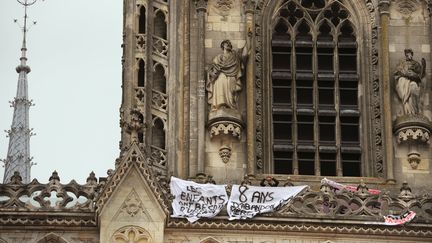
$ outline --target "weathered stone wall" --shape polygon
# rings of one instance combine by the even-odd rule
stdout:
[[[390,75],[392,102],[392,117],[393,121],[403,113],[401,100],[398,96],[396,90],[396,81],[394,77],[394,73],[398,64],[401,60],[405,59],[404,50],[409,48],[413,50],[414,54],[413,59],[420,62],[423,57],[426,62],[426,76],[420,86],[421,91],[420,98],[420,114],[425,115],[428,119],[432,118],[430,98],[431,94],[431,51],[430,43],[431,39],[430,24],[430,17],[425,1],[411,1],[400,0],[391,2],[390,7],[389,42]],[[432,181],[429,180],[430,176],[431,146],[427,143],[417,142],[417,149],[420,154],[421,161],[416,169],[412,168],[407,159],[407,155],[410,149],[408,145],[403,143],[399,144],[397,134],[393,144],[395,153],[394,166],[395,178],[398,184],[406,180],[412,187],[421,189],[430,188]]]
[[[97,230],[95,227],[94,231],[89,231],[80,229],[72,230],[65,227],[64,229],[48,230],[50,229],[42,230],[19,229],[13,230],[1,230],[0,237],[0,243],[6,242],[7,243],[43,243],[47,242],[72,243],[99,243],[99,235]]]

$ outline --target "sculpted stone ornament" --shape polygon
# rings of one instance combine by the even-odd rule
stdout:
[[[242,81],[245,71],[245,65],[250,49],[250,39],[253,33],[249,32],[248,35],[245,46],[235,51],[230,40],[225,40],[221,42],[222,53],[215,56],[212,62],[207,69],[207,77],[206,86],[209,108],[209,130],[211,131],[211,135],[217,135],[221,125],[225,127],[233,127],[233,129],[229,129],[226,131],[236,131],[231,134],[235,137],[240,138],[241,129],[243,125],[242,117],[238,109],[238,98],[243,86]],[[220,127],[217,129],[214,127]]]
[[[394,130],[397,137],[398,144],[404,144],[408,146],[407,161],[412,169],[414,170],[418,169],[421,159],[421,155],[419,151],[419,146],[430,143],[430,136],[432,129],[432,125],[429,119],[422,114],[420,103],[422,93],[421,86],[422,82],[425,76],[426,61],[422,57],[421,64],[413,59],[413,51],[410,49],[404,49],[405,59],[400,61],[394,74],[396,85],[396,91],[402,106],[402,114],[399,114],[394,123]]]
[[[420,110],[420,89],[422,80],[425,76],[426,63],[424,58],[421,59],[422,64],[412,59],[414,54],[411,49],[404,49],[405,56],[405,60],[401,60],[396,69],[394,76],[396,83],[396,88],[397,94],[402,103],[403,114],[407,115],[414,114],[419,114]]]

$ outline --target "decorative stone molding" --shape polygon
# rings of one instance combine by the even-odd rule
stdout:
[[[397,0],[396,4],[397,8],[396,8],[398,12],[400,12],[403,16],[408,17],[414,12],[418,10],[419,8],[419,2],[415,0]]]
[[[394,123],[394,130],[397,137],[397,141],[400,145],[404,144],[408,145],[407,160],[413,170],[418,169],[419,164],[421,161],[421,155],[419,151],[418,152],[418,147],[425,144],[430,144],[430,137],[432,130],[432,124],[427,117],[421,114],[415,115],[405,115],[397,118]]]
[[[136,190],[132,190],[128,196],[123,203],[121,207],[120,211],[125,213],[129,215],[131,217],[133,217],[140,213],[143,213],[144,211],[144,207],[142,202],[139,198],[139,197],[135,191]]]
[[[232,154],[232,150],[231,147],[224,145],[219,149],[219,155],[221,158],[223,163],[228,163],[230,159]]]
[[[140,227],[136,226],[126,226],[116,231],[112,237],[111,241],[109,242],[139,242],[152,243],[154,242],[149,233],[144,229]]]
[[[168,177],[158,171],[154,171],[152,166],[149,162],[149,158],[145,158],[137,144],[133,142],[126,152],[125,151],[120,163],[112,175],[108,178],[95,201],[96,213],[100,213],[100,212],[113,193],[116,188],[131,166],[137,166],[138,171],[140,172],[154,194],[164,213],[168,214],[170,206],[169,198]]]
[[[222,121],[220,122],[215,122],[209,125],[210,135],[210,137],[218,136],[219,135],[224,134],[228,135],[229,134],[239,139],[241,138],[242,127],[239,123],[232,121]]]
[[[194,0],[195,5],[196,7],[196,11],[199,12],[206,12],[207,10],[207,4],[208,0]]]

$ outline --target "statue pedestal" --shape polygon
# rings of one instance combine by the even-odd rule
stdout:
[[[208,126],[211,138],[220,135],[231,135],[236,138],[240,140],[241,136],[242,130],[244,126],[240,113],[236,110],[225,108],[221,108],[221,109],[210,111],[209,116]]]
[[[417,169],[421,159],[418,147],[430,143],[430,135],[432,131],[432,123],[428,118],[421,114],[414,115],[405,115],[397,118],[394,123],[394,131],[397,138],[398,144],[407,144],[408,148],[407,159],[412,169]]]

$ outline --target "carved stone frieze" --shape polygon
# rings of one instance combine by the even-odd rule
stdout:
[[[397,8],[396,8],[398,12],[399,12],[406,17],[409,17],[411,14],[419,9],[419,5],[420,3],[416,0],[397,0],[395,4],[396,4]]]
[[[224,134],[227,135],[231,135],[236,138],[240,139],[241,137],[242,127],[240,123],[233,121],[222,121],[220,122],[216,122],[212,123],[209,125],[210,137],[213,137]]]

